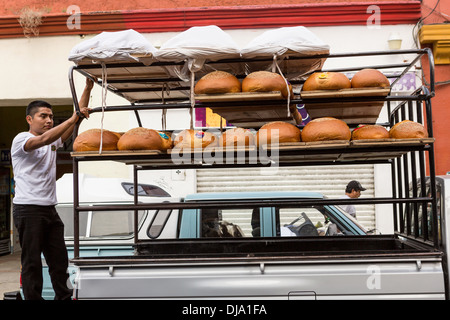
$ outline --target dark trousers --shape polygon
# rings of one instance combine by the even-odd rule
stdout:
[[[26,300],[31,300],[42,299],[43,280],[42,271],[41,252],[43,254],[47,263],[50,276],[55,294],[55,300],[71,299],[72,292],[68,287],[68,258],[67,251],[64,240],[64,225],[59,216],[54,206],[22,205],[13,204],[13,213],[14,223],[18,231],[20,243],[22,250],[21,256],[22,272],[21,270],[23,294]]]

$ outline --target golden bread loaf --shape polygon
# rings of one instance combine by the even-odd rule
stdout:
[[[150,129],[141,127],[137,127],[129,130],[123,134],[119,140],[117,145],[119,150],[163,150],[163,141],[157,130]]]
[[[233,75],[227,72],[221,71],[214,71],[207,74],[200,79],[196,84],[194,88],[194,94],[215,94],[232,93],[241,92],[241,84],[239,80]]]
[[[100,147],[100,142],[102,142],[102,150],[109,151],[117,150],[117,145],[120,135],[118,133],[103,129],[103,133],[101,136],[101,129],[89,129],[79,134],[75,139],[73,145],[73,150],[77,152],[86,151],[99,151]],[[102,141],[100,140],[102,135]]]
[[[399,139],[422,138],[428,138],[428,132],[422,124],[412,121],[408,120],[404,120],[396,124],[391,128],[389,132],[390,138]]]
[[[294,125],[286,122],[280,121],[275,121],[264,124],[258,131],[256,135],[256,141],[259,146],[266,144],[274,144],[290,142],[301,142],[301,130]]]
[[[390,87],[390,83],[386,76],[378,70],[374,69],[362,69],[355,74],[351,80],[351,88],[378,87],[384,87],[382,88]]]
[[[309,76],[303,85],[302,91],[327,90],[337,90],[351,88],[351,83],[345,74],[337,72],[316,72]]]
[[[291,97],[293,96],[292,87],[289,83],[288,85],[285,80],[280,74],[272,72],[266,71],[257,71],[251,73],[244,78],[242,82],[242,92],[265,92],[280,91],[284,98],[287,98],[289,93]]]
[[[219,146],[225,147],[246,146],[255,145],[255,138],[253,133],[249,129],[239,128],[232,128],[227,130],[220,136],[219,141]]]
[[[322,141],[333,140],[350,140],[351,136],[351,132],[347,124],[342,120],[331,117],[324,117],[320,118],[317,118],[307,123],[303,129],[301,137],[304,142]]]
[[[199,148],[204,148],[210,145],[217,143],[215,135],[209,132],[205,132],[200,130],[185,129],[176,136],[174,140],[174,147],[181,148],[192,148],[190,149]]]
[[[389,136],[389,131],[385,128],[383,126],[377,125],[359,125],[359,126],[355,128],[352,132],[352,140],[378,139],[387,139],[391,136]]]

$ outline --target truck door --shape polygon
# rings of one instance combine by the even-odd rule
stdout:
[[[260,213],[260,221],[261,233],[261,237],[274,237],[277,235],[276,220],[275,208],[271,207],[264,207],[259,209]]]
[[[200,213],[198,209],[186,209],[181,211],[181,216],[180,229],[179,234],[179,238],[200,238]]]

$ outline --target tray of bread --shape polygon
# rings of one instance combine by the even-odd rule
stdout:
[[[196,103],[203,104],[211,108],[214,113],[218,114],[228,122],[236,126],[257,128],[268,122],[277,120],[289,122],[293,124],[297,124],[301,123],[301,118],[297,111],[295,105],[291,105],[288,100],[293,98],[293,94],[292,87],[280,74],[267,71],[258,71],[250,73],[241,81],[235,76],[227,72],[221,71],[213,71],[200,78],[195,85],[194,91]],[[226,102],[230,102],[229,106]]]
[[[405,120],[396,124],[389,130],[379,125],[360,125],[351,131],[344,121],[330,117],[313,119],[303,129],[299,137],[294,133],[288,134],[287,125],[278,124],[280,136],[275,143],[269,140],[260,147],[268,152],[277,152],[280,162],[319,162],[328,161],[339,162],[362,161],[379,161],[392,159],[400,157],[411,150],[421,150],[427,145],[434,143],[434,138],[429,138],[426,130],[422,124],[413,121]]]
[[[361,123],[374,124],[378,118],[384,103],[383,98],[389,95],[391,90],[389,81],[386,76],[379,71],[374,69],[363,69],[359,71],[350,79],[344,74],[339,72],[317,72],[308,77],[303,85],[300,95],[311,118],[313,119],[328,116],[337,118],[343,120],[349,124],[357,124]],[[332,98],[332,102],[326,100]]]
[[[237,127],[228,129],[222,132],[186,129],[177,133],[160,131],[140,127],[131,129],[124,134],[102,129],[89,129],[79,134],[75,139],[73,157],[86,157],[118,161],[128,164],[172,166],[182,164],[196,165],[234,163],[249,164],[268,160],[286,163],[306,162],[310,163],[336,161],[340,162],[384,160],[397,158],[412,150],[423,150],[425,146],[434,143],[434,138],[430,137],[422,124],[408,120],[401,121],[388,130],[380,125],[361,125],[351,130],[343,120],[328,117],[311,120],[301,129],[296,125],[282,121],[267,122],[257,130]]]

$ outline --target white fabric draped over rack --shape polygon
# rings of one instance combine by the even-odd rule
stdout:
[[[90,39],[84,41],[73,47],[69,55],[69,61],[74,61],[77,65],[81,62],[91,60],[92,63],[109,62],[113,62],[136,61],[141,62],[147,65],[151,64],[155,60],[153,56],[157,50],[144,36],[134,30],[130,29],[128,30],[113,32],[103,32]]]

